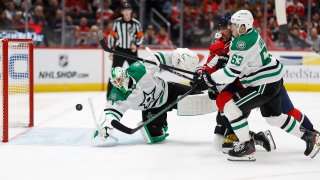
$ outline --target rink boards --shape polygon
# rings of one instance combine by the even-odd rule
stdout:
[[[100,49],[88,48],[72,48],[68,49],[62,48],[36,48],[34,52],[34,73],[35,91],[37,92],[60,91],[88,91],[95,90],[100,91],[106,90],[107,85],[112,62],[109,57],[109,53],[105,52]],[[308,51],[270,51],[272,55],[286,65],[285,68],[286,71],[284,77],[286,86],[288,90],[303,91],[320,91],[320,56],[315,53]],[[176,76],[162,70],[159,75],[169,81],[173,81],[183,83],[189,83],[184,79]],[[200,65],[206,62],[208,55],[208,51],[205,49],[192,49],[197,52],[200,58]],[[147,54],[144,49],[139,49],[139,57],[145,58]],[[160,51],[171,51],[170,49]]]

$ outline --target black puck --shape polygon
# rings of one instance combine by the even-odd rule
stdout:
[[[83,107],[82,104],[77,104],[76,106],[76,110],[81,111]]]

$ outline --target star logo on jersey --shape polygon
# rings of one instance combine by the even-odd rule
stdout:
[[[153,107],[151,106],[155,103],[153,103],[156,99],[154,98],[156,87],[154,87],[152,91],[149,93],[148,93],[144,91],[143,92],[144,97],[143,102],[138,106],[142,106],[145,108],[143,109],[148,109]]]
[[[240,50],[244,50],[246,46],[246,43],[243,41],[241,40],[237,42],[236,47]]]

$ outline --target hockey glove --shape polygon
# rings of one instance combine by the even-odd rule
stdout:
[[[216,100],[219,93],[219,91],[217,91],[217,89],[212,88],[214,89],[210,88],[209,88],[208,95],[211,100]]]
[[[195,76],[194,74],[193,79],[194,80],[190,81],[190,85],[192,86],[196,86],[194,85],[197,84],[201,81],[202,75],[202,74],[205,70],[203,66],[198,66],[200,67],[197,67],[195,71]]]
[[[216,66],[217,69],[221,69],[221,68],[225,67],[226,63],[227,64],[229,57],[229,55],[225,54],[221,54],[218,58],[218,60]]]
[[[199,90],[206,90],[210,88],[215,90],[213,91],[219,91],[216,88],[216,84],[211,78],[210,74],[206,71],[204,71],[201,75],[201,79],[199,79],[194,83],[198,84]]]
[[[113,129],[114,129],[112,125],[111,126],[111,121],[114,119],[107,115],[105,116],[103,117],[105,118],[101,118],[99,123],[98,123],[100,126],[100,128],[95,130],[93,136],[93,138],[95,138],[99,136],[102,141],[106,141],[109,136],[113,133]]]

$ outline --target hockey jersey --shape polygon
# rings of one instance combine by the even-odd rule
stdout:
[[[113,87],[109,95],[104,111],[106,115],[113,119],[120,120],[125,112],[129,109],[138,110],[145,110],[159,107],[166,103],[168,96],[168,83],[154,74],[161,69],[156,65],[140,62],[142,61],[137,61],[129,66],[126,70],[133,81],[132,85],[129,89],[127,93],[124,93],[117,88]],[[168,65],[172,65],[172,52],[164,53],[158,52],[154,55],[164,64]]]
[[[234,81],[238,76],[241,83],[244,87],[253,86],[257,86],[278,81],[283,77],[284,72],[283,65],[277,60],[270,55],[267,51],[265,43],[260,35],[256,29],[252,29],[250,32],[232,40],[230,47],[229,55],[229,59],[227,65],[223,68],[210,75],[211,77],[217,84],[228,84]]]

